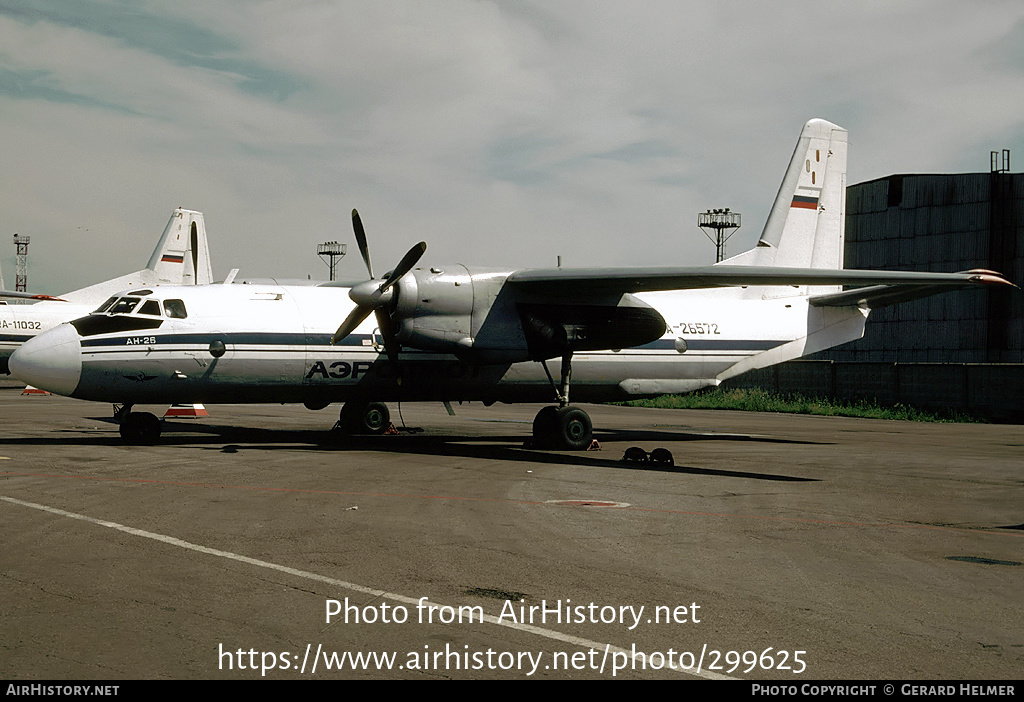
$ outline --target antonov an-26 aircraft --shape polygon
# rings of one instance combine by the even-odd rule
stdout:
[[[236,285],[138,287],[113,296],[91,314],[55,328],[24,344],[9,362],[14,375],[38,387],[75,398],[116,403],[301,403],[313,410],[342,401],[341,424],[352,432],[381,432],[389,422],[385,401],[557,402],[539,411],[532,428],[536,445],[579,450],[591,444],[592,424],[586,412],[569,404],[571,385],[573,400],[604,401],[694,391],[748,371],[793,359],[861,337],[870,308],[954,289],[1010,283],[993,272],[929,273],[843,270],[847,131],[824,120],[811,120],[804,127],[757,247],[721,263],[704,267],[478,270],[460,264],[416,267],[427,245],[417,243],[383,280],[374,276],[362,223],[353,211],[356,240],[371,279],[348,288]],[[130,443],[156,443],[162,426],[152,413],[122,412],[121,435]]]
[[[130,287],[164,284],[208,284],[212,282],[212,274],[203,215],[199,212],[177,208],[173,212],[145,268],[141,270],[64,294],[59,297],[4,290],[0,290],[0,297],[42,300],[31,305],[9,305],[0,301],[0,373],[9,373],[8,362],[13,351],[30,338],[61,323],[87,315],[109,296]]]

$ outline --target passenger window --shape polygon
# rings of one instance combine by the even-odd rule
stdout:
[[[164,310],[167,317],[171,318],[182,319],[187,318],[187,312],[183,301],[178,299],[164,300]]]
[[[159,302],[155,300],[146,300],[139,309],[139,314],[158,316],[161,314]]]
[[[139,298],[127,297],[121,297],[109,310],[109,314],[126,314],[132,312],[139,302]]]
[[[109,298],[99,307],[93,313],[102,313],[108,310],[113,304],[117,300],[116,296]]]

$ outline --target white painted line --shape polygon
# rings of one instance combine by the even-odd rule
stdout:
[[[360,593],[372,595],[404,604],[420,605],[419,599],[385,591],[241,555],[188,542],[177,538],[71,512],[49,506],[0,495],[0,499],[9,503],[31,508],[117,530],[131,535],[149,539],[201,553],[228,559],[310,580],[317,581]],[[630,656],[632,652],[623,648],[531,625],[507,621],[490,615],[483,615],[485,622],[585,648],[605,651]],[[677,668],[676,672],[708,679],[725,680],[734,678],[702,670],[694,672]],[[446,606],[439,602],[427,601],[427,605],[436,608]]]
[[[600,499],[594,499],[574,498],[572,499],[556,499],[546,500],[543,504],[550,504],[562,506],[586,506],[595,507],[624,508],[629,507],[631,503],[617,502]]]

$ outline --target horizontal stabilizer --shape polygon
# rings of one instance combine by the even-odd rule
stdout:
[[[809,301],[811,305],[822,307],[844,307],[855,306],[864,309],[871,309],[914,300],[940,293],[972,287],[1018,287],[995,272],[981,270],[973,270],[962,273],[942,275],[964,276],[959,281],[953,280],[941,283],[912,283],[900,285],[875,285],[829,294],[811,297]]]

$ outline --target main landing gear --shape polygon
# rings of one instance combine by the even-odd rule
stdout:
[[[114,418],[120,422],[119,431],[123,441],[129,445],[155,445],[159,440],[162,428],[161,421],[153,414],[146,412],[131,412],[132,404],[126,404],[119,407],[115,406]]]
[[[378,402],[368,402],[352,400],[344,404],[341,410],[337,427],[347,434],[383,434],[390,425],[390,414],[386,405]]]
[[[586,412],[579,408],[566,406],[562,407],[548,406],[541,409],[536,416],[533,423],[533,436],[535,444],[538,448],[548,448],[572,450],[585,450],[592,444],[592,423]]]
[[[571,375],[571,350],[562,355],[560,387],[556,385],[548,369],[545,361],[540,361],[555,392],[559,405],[545,407],[538,412],[533,423],[533,437],[535,445],[539,448],[549,448],[569,450],[585,450],[590,446],[593,440],[591,420],[586,412],[576,407],[569,406],[569,386]]]

